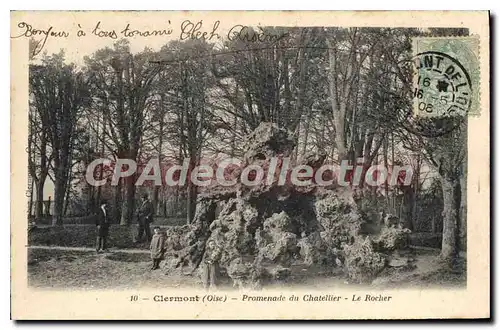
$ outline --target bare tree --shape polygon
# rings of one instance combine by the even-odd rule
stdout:
[[[35,207],[35,220],[39,220],[43,214],[44,186],[49,173],[51,159],[51,155],[48,151],[47,140],[47,131],[42,125],[38,110],[33,104],[31,104],[29,114],[29,127],[28,146],[27,150],[28,154],[28,169],[31,180],[34,185],[36,202]]]
[[[87,85],[82,73],[77,73],[74,66],[64,64],[63,54],[44,58],[42,65],[30,65],[30,89],[32,93],[35,106],[39,114],[43,129],[47,135],[47,141],[50,145],[54,176],[54,200],[53,225],[63,225],[62,220],[65,196],[68,183],[68,174],[71,167],[72,142],[75,136],[75,125],[83,109],[89,102]]]
[[[154,57],[154,53],[149,50],[133,55],[129,52],[128,43],[121,41],[116,43],[114,49],[107,48],[97,51],[91,58],[87,58],[87,69],[92,73],[91,80],[97,101],[101,106],[100,108],[103,112],[106,136],[111,140],[113,145],[109,146],[117,158],[137,160],[144,131],[144,122],[145,114],[151,104],[152,83],[160,70],[159,66],[150,64],[148,61]],[[120,224],[125,225],[130,224],[133,217],[135,198],[135,174],[124,180],[125,197],[123,203]]]

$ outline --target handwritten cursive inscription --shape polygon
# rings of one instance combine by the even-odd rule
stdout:
[[[126,28],[120,32],[124,37],[135,37],[137,36],[142,37],[159,36],[168,35],[172,34],[173,30],[171,28],[159,30],[142,30],[132,29],[130,28],[130,24],[127,24]],[[170,21],[168,21],[168,24],[170,24]]]
[[[174,30],[171,26],[171,21],[167,20],[165,26],[152,29],[142,29],[134,27],[128,22],[124,28],[117,29],[106,27],[105,23],[99,21],[89,28],[89,35],[100,38],[108,38],[114,40],[120,38],[142,38],[167,36],[173,34]],[[30,48],[31,56],[37,55],[44,49],[49,37],[58,38],[69,38],[70,32],[64,30],[58,31],[52,26],[47,29],[39,29],[26,22],[20,22],[17,26],[21,31],[14,38],[26,37],[32,39],[33,43],[30,42]],[[227,35],[227,41],[239,40],[245,42],[252,42],[275,43],[289,35],[286,33],[279,33],[270,30],[241,25],[235,25],[229,31]],[[218,32],[220,24],[219,19],[206,29],[202,20],[195,22],[188,20],[184,20],[180,26],[180,33],[179,38],[181,41],[188,40],[201,40],[206,41],[219,40],[223,39]],[[77,24],[78,28],[74,34],[79,38],[87,36],[87,33],[81,25]]]
[[[101,28],[101,22],[99,21],[96,25],[94,29],[92,30],[92,34],[99,37],[107,37],[113,39],[117,39],[117,34],[115,30],[106,31]]]
[[[47,30],[41,29],[35,29],[32,25],[25,22],[20,22],[17,26],[24,31],[18,35],[11,38],[17,38],[24,37],[33,38],[35,41],[35,45],[32,51],[32,56],[39,54],[43,49],[49,37],[62,38],[66,38],[69,36],[69,32],[63,31],[55,31],[51,25]],[[40,37],[37,41],[37,37]]]
[[[259,28],[259,30],[255,30],[251,27],[242,25],[234,25],[229,31],[227,37],[229,41],[238,40],[249,42],[276,42],[288,36],[288,33],[280,34],[274,34],[263,30]]]
[[[180,40],[187,40],[185,39],[198,40],[211,41],[213,38],[220,39],[220,35],[216,32],[220,24],[220,21],[216,21],[213,26],[211,32],[202,32],[201,30],[203,26],[203,21],[199,21],[195,24],[188,20],[186,20],[181,23],[181,27]]]

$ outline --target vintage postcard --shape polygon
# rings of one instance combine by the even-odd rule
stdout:
[[[11,12],[11,230],[12,318],[17,320],[116,319],[170,320],[279,319],[395,319],[490,318],[490,308],[489,13],[476,11],[378,12],[286,12],[62,11],[56,12]]]

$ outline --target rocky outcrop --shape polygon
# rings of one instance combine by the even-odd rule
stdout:
[[[370,237],[366,236],[367,237],[357,237],[352,244],[344,244],[343,249],[345,256],[345,266],[346,274],[352,283],[371,283],[376,277],[387,265],[387,256],[374,250]]]
[[[390,250],[390,246],[397,246],[397,242],[390,243],[384,235],[375,240],[360,234],[363,220],[349,188],[343,187],[330,190],[312,184],[307,187],[296,187],[287,183],[283,185],[278,184],[283,157],[289,157],[295,146],[294,140],[288,131],[270,123],[263,123],[248,137],[243,166],[258,165],[266,169],[274,158],[279,160],[275,172],[269,180],[265,178],[255,185],[247,186],[239,184],[233,187],[210,190],[199,195],[195,217],[189,231],[181,241],[186,245],[182,253],[195,269],[202,260],[207,240],[214,240],[221,249],[220,267],[224,269],[236,287],[258,288],[270,281],[285,282],[290,275],[292,264],[315,265],[342,269],[353,282],[369,282],[387,265],[387,256],[376,249]],[[308,165],[317,170],[325,161],[326,155],[307,153],[298,163]],[[233,178],[238,179],[239,170],[233,173]],[[220,214],[215,213],[217,208],[221,209]]]

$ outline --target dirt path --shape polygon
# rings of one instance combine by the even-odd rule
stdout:
[[[150,271],[151,263],[149,251],[145,249],[111,249],[105,253],[97,253],[93,248],[79,247],[49,246],[28,246],[28,279],[30,286],[47,288],[70,289],[106,289],[145,288],[174,288],[179,287],[202,288],[200,269],[191,276],[185,274],[189,269],[166,270],[163,266],[170,260],[162,261],[162,269]],[[464,286],[466,282],[466,275],[464,271],[459,273],[442,271],[436,263],[436,253],[420,251],[417,255],[416,268],[406,271],[401,271],[395,268],[388,269],[372,283],[372,287],[386,288],[417,287],[424,288],[453,285]],[[301,265],[294,265],[292,271],[292,282],[276,285],[286,287],[299,286],[322,290],[329,288],[351,287],[355,284],[349,283],[341,276],[333,276],[325,273],[325,269],[308,268]]]
[[[128,249],[124,250],[115,249],[105,253],[98,253],[92,248],[78,248],[50,246],[33,246],[28,248],[28,281],[30,286],[47,288],[70,289],[101,289],[152,288],[202,287],[200,276],[189,276],[182,274],[180,270],[170,271],[166,276],[166,268],[150,271],[151,263],[149,251]],[[164,260],[161,265],[165,264]]]

